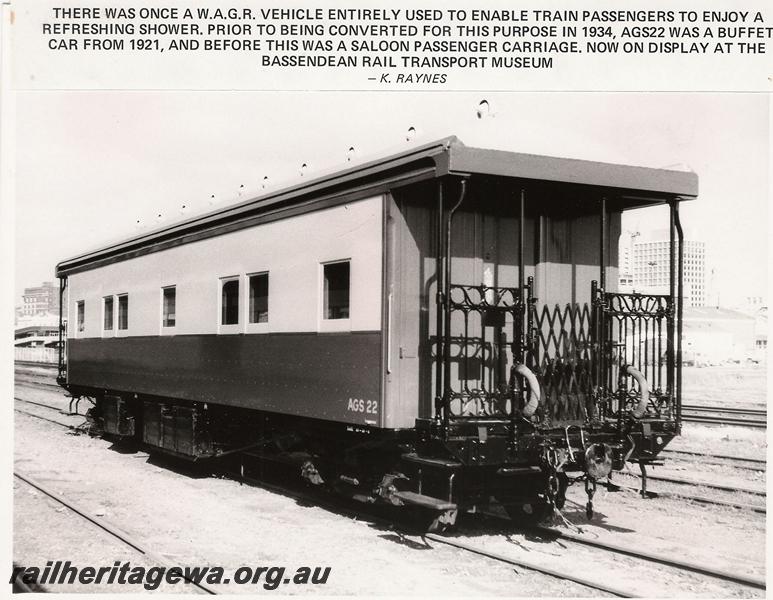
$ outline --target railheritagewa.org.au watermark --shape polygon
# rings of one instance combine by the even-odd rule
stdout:
[[[153,591],[163,584],[197,584],[216,585],[221,584],[260,585],[267,590],[274,590],[283,585],[319,585],[326,584],[332,567],[298,567],[293,569],[284,567],[241,566],[229,573],[222,567],[184,567],[180,566],[162,567],[132,566],[130,562],[117,561],[111,566],[94,567],[73,565],[70,561],[47,561],[44,567],[14,565],[9,583],[13,583],[20,578],[22,582],[29,585],[120,584],[142,586],[145,590]]]

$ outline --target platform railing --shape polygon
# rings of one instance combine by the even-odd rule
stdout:
[[[674,374],[677,366],[671,334],[674,330],[675,304],[672,296],[663,294],[613,293],[605,292],[593,285],[594,329],[594,384],[601,398],[618,398],[618,406],[613,408],[619,413],[621,408],[625,411],[635,403],[638,395],[637,384],[626,368],[632,367],[641,373],[649,385],[650,399],[649,412],[658,416],[672,417],[674,409]]]
[[[444,340],[448,350],[448,370],[451,375],[446,381],[444,393],[444,403],[452,419],[504,417],[513,416],[517,404],[509,369],[513,357],[508,355],[508,350],[521,347],[523,336],[523,319],[525,312],[525,304],[519,288],[463,285],[451,284],[447,308],[450,314],[451,330]]]

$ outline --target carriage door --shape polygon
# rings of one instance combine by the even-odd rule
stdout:
[[[454,218],[451,237],[451,259],[448,274],[447,322],[449,327],[445,327],[444,356],[440,358],[444,366],[445,395],[451,418],[462,419],[508,416],[513,412],[513,397],[510,371],[514,361],[514,353],[519,356],[522,350],[525,309],[527,289],[519,289],[518,272],[518,219],[514,216],[471,211],[458,213]]]

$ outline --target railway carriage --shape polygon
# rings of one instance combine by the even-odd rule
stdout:
[[[311,484],[328,486],[366,502],[383,502],[428,513],[434,528],[453,524],[458,512],[500,505],[515,519],[538,519],[563,503],[567,484],[585,482],[590,517],[595,484],[628,461],[648,465],[680,430],[682,257],[679,202],[697,197],[696,174],[471,148],[450,137],[208,213],[61,262],[56,268],[70,314],[58,380],[73,396],[93,399],[90,415],[107,435],[134,439],[152,449],[198,460],[233,456],[244,464],[267,461],[286,463]],[[667,204],[671,236],[670,287],[666,295],[617,293],[617,244],[623,210]]]

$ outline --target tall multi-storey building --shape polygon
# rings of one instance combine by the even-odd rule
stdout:
[[[621,293],[632,293],[634,284],[633,275],[633,247],[635,241],[640,234],[638,231],[624,230],[621,234],[619,240],[618,252],[619,258],[619,275],[618,288]]]
[[[21,313],[24,316],[32,316],[47,313],[58,313],[59,309],[59,289],[51,282],[43,282],[39,287],[25,288],[22,298]]]
[[[669,264],[671,248],[668,230],[658,230],[642,234],[632,240],[631,272],[633,283],[633,291],[645,293],[667,293],[669,286]],[[683,282],[685,305],[695,307],[704,306],[706,302],[706,267],[705,242],[696,240],[691,236],[686,234],[684,242]]]

